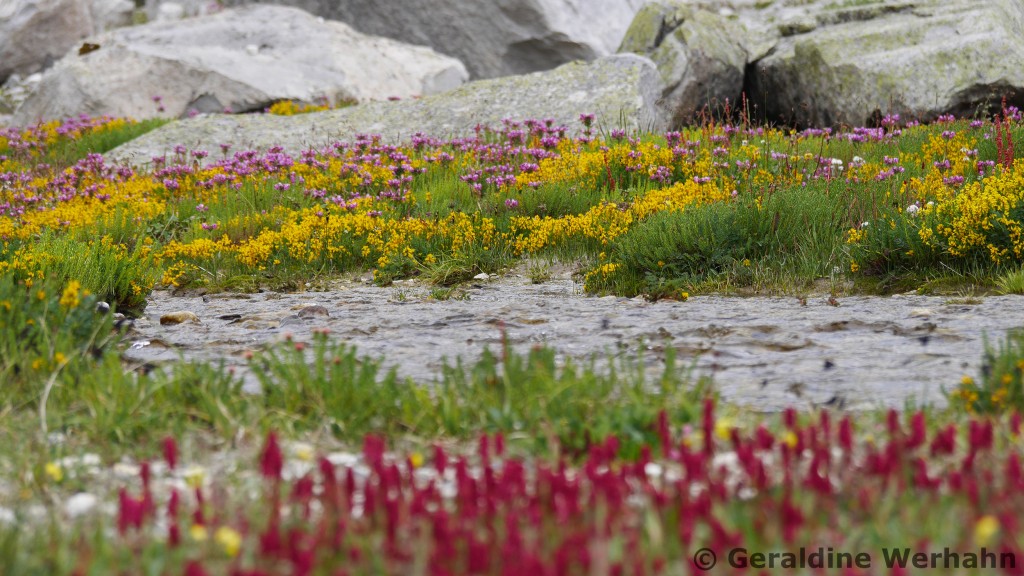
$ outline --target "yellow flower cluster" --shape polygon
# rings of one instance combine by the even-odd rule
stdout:
[[[995,174],[981,181],[968,184],[956,194],[942,190],[934,196],[936,200],[922,209],[923,223],[918,234],[927,245],[947,250],[951,256],[964,257],[974,253],[984,254],[996,264],[1012,259],[1020,260],[1024,255],[1024,235],[1018,213],[1024,208],[1024,160],[1017,160],[1012,169],[1007,171],[1000,170]]]
[[[81,285],[78,281],[72,280],[67,284],[59,301],[60,306],[66,309],[76,308],[80,303],[80,293]]]
[[[632,224],[660,211],[680,211],[691,205],[724,200],[729,196],[724,190],[711,183],[701,184],[689,180],[664,188],[654,189],[638,197],[631,203],[620,205],[610,202],[605,202],[593,207],[583,214],[558,217],[512,217],[511,226],[514,237],[514,249],[516,254],[534,253],[546,247],[573,239],[594,239],[604,246],[626,232]]]
[[[303,104],[288,100],[283,101],[279,101],[270,106],[267,111],[271,114],[278,115],[287,116],[327,110],[331,107],[325,105]]]

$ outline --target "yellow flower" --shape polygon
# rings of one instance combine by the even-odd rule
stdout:
[[[190,537],[195,541],[203,541],[207,540],[208,536],[208,531],[204,525],[200,524],[193,524],[189,530]]]
[[[1004,385],[1010,385],[1012,382],[1013,378],[1011,374],[1009,373],[1004,373],[1001,378],[1001,383]]]
[[[751,262],[750,259],[744,259],[743,262],[743,266],[747,267],[751,266]]]
[[[56,352],[54,356],[54,360],[58,365],[63,364],[68,360],[64,354],[60,352]]]
[[[65,288],[59,303],[63,307],[68,309],[77,307],[80,302],[79,296],[80,284],[78,281],[71,280]]]
[[[974,529],[974,539],[977,546],[982,547],[991,543],[993,537],[999,532],[1000,526],[999,520],[995,517],[991,515],[985,515],[976,522]]]
[[[37,299],[41,301],[45,300],[46,296],[46,292],[42,290],[38,290],[36,295]]]
[[[972,386],[974,385],[974,381],[972,377],[965,375],[964,375],[961,380],[961,384],[964,386]]]
[[[850,269],[851,273],[856,273],[859,269],[859,265],[855,262],[851,262]]]
[[[680,291],[680,299],[683,301],[687,301],[689,297],[689,296],[688,292],[684,291]]]
[[[214,539],[222,548],[227,555],[231,557],[237,556],[240,550],[242,543],[242,537],[240,533],[230,527],[222,526],[215,531]]]
[[[413,468],[420,468],[424,463],[424,458],[422,454],[418,452],[412,452],[409,457],[410,462]]]
[[[725,418],[720,418],[715,424],[714,434],[720,439],[724,441],[730,439],[732,430],[735,428],[731,419]]]
[[[783,442],[791,449],[796,447],[799,441],[798,437],[792,430],[787,431],[783,438]]]
[[[193,466],[184,471],[183,475],[185,480],[189,487],[194,489],[202,486],[205,475],[205,470],[199,466]]]
[[[47,476],[49,476],[54,482],[59,483],[63,480],[64,476],[63,470],[59,463],[54,462],[50,462],[45,465],[44,470]]]
[[[296,443],[292,445],[293,455],[299,460],[306,462],[312,461],[315,455],[315,450],[311,445],[304,443]]]

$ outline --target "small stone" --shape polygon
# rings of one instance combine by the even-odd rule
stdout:
[[[329,317],[330,315],[326,307],[319,305],[312,305],[301,308],[296,315],[300,318]]]
[[[480,273],[473,277],[474,279],[479,280],[486,280],[490,278],[490,276],[486,273]]]
[[[259,53],[259,46],[255,44],[249,44],[245,46],[245,50],[249,55],[254,56]]]
[[[909,317],[914,318],[925,318],[930,317],[933,313],[930,309],[924,308],[915,308],[910,311]]]
[[[96,312],[103,314],[110,312],[110,307],[109,303],[102,301],[96,302]]]
[[[199,317],[194,313],[187,311],[178,311],[162,315],[160,318],[160,325],[174,325],[188,322],[195,323],[199,323],[200,321]]]

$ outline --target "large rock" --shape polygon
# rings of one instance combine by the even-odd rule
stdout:
[[[489,78],[547,70],[576,59],[589,60],[615,52],[633,16],[646,0],[271,0],[300,7],[320,16],[346,22],[363,32],[430,46],[442,53],[456,57],[465,63],[473,78]],[[262,0],[227,0],[227,4],[243,4]]]
[[[72,46],[93,32],[92,18],[87,0],[16,0],[12,2],[0,2],[0,84],[12,74],[26,75],[41,71],[65,54]]]
[[[746,82],[750,101],[761,104],[767,119],[799,125],[863,125],[891,112],[900,114],[906,119],[930,120],[945,113],[961,115],[996,110],[1002,96],[1018,106],[1024,106],[1024,5],[1020,0],[892,0],[866,3],[819,3],[816,8],[799,13],[782,11],[776,23],[777,39],[767,55],[755,61]],[[798,0],[781,3],[795,5]]]
[[[153,156],[169,155],[177,144],[213,152],[207,160],[218,159],[219,144],[230,144],[233,151],[253,149],[264,150],[278,145],[294,155],[311,147],[324,147],[337,140],[350,140],[357,134],[380,134],[389,142],[407,141],[417,131],[439,138],[472,136],[477,125],[501,127],[503,119],[550,119],[557,124],[578,128],[580,114],[595,113],[595,129],[664,130],[667,124],[656,104],[663,89],[655,66],[649,59],[633,55],[615,55],[589,63],[571,63],[550,71],[520,76],[472,82],[447,93],[418,99],[392,102],[373,102],[347,108],[293,116],[255,115],[210,115],[173,122],[121,146],[108,154],[111,159],[140,165],[149,162]]]
[[[643,54],[651,58],[657,65],[665,86],[663,105],[671,113],[673,124],[680,125],[691,119],[695,113],[709,108],[713,110],[724,107],[726,99],[735,105],[742,93],[747,52],[738,42],[745,30],[732,20],[693,5],[683,0],[659,0],[648,4],[636,15],[624,38],[619,51]]]
[[[88,36],[131,23],[134,4],[129,0],[14,0],[9,2],[0,2],[0,85],[13,74],[24,76],[39,72],[48,67]]]
[[[88,40],[100,48],[83,55],[73,50],[45,74],[39,86],[15,112],[14,122],[26,124],[45,119],[81,114],[125,116],[139,118],[159,115],[176,117],[196,112],[247,111],[262,109],[277,100],[318,101],[322,99],[333,101],[428,95],[455,88],[468,78],[462,63],[426,48],[361,34],[340,22],[325,21],[295,8],[254,5],[205,17],[119,29]]]

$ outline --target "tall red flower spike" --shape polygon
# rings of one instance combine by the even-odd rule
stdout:
[[[283,468],[283,455],[276,436],[274,432],[269,433],[260,458],[260,466],[263,476],[270,479],[280,479]]]

